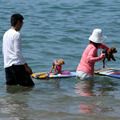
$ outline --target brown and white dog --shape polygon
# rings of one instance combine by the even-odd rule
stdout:
[[[103,54],[104,52],[105,54],[105,58],[103,60],[103,68],[105,68],[105,59],[107,58],[108,61],[111,61],[111,59],[115,61],[116,61],[116,60],[113,55],[114,53],[118,53],[117,52],[116,48],[112,46],[112,47],[107,50],[104,50]]]

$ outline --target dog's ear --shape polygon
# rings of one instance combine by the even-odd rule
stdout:
[[[107,53],[110,54],[112,50],[112,47],[108,49]]]
[[[114,51],[113,49],[114,53],[117,53],[117,50],[114,46]]]
[[[115,47],[113,45],[112,47],[108,49],[107,53],[109,54],[112,53],[116,53],[117,51]]]
[[[58,61],[58,65],[60,65],[64,63],[63,59],[59,59]]]

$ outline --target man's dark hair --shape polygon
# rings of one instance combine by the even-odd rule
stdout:
[[[22,15],[18,14],[13,14],[11,17],[11,26],[14,26],[14,28],[19,20],[22,24],[24,18],[23,17]]]

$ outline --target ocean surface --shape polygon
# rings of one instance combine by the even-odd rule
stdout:
[[[74,77],[70,78],[62,78],[45,80],[39,80],[33,79],[36,85],[32,88],[28,88],[17,86],[15,86],[7,90],[5,87],[5,76],[3,64],[2,45],[2,39],[4,32],[10,28],[10,19],[11,15],[15,13],[19,13],[23,15],[24,19],[24,24],[20,32],[22,37],[22,52],[25,59],[34,72],[49,72],[51,68],[53,60],[56,59],[57,60],[61,58],[65,60],[65,65],[63,65],[63,70],[75,71],[79,62],[83,52],[86,47],[89,43],[88,37],[90,36],[94,28],[99,28],[103,30],[103,34],[107,36],[108,39],[104,42],[108,47],[114,46],[117,48],[118,52],[114,55],[116,59],[116,62],[112,61],[106,63],[106,68],[112,67],[115,68],[120,68],[120,0],[8,0],[1,0],[0,3],[0,120],[120,120],[120,79],[103,76],[95,75],[94,81],[82,81]],[[95,64],[95,70],[98,70],[102,66],[102,62],[100,61]]]

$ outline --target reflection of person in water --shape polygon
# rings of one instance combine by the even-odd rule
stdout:
[[[96,104],[92,103],[86,103],[79,105],[79,106],[81,110],[79,111],[82,113],[95,114],[96,112],[94,107],[92,107]]]
[[[80,96],[95,96],[95,95],[92,90],[94,85],[93,84],[93,80],[88,80],[84,81],[79,81],[76,85],[76,91],[74,91],[78,94],[80,94]]]
[[[79,97],[86,97],[86,98],[83,102],[78,105],[78,106],[80,109],[80,113],[94,114],[104,111],[111,111],[114,109],[111,107],[105,106],[103,101],[99,100],[101,101],[96,100],[98,101],[93,101],[87,102],[89,101],[88,97],[92,98],[95,97],[96,99],[96,96],[102,96],[104,91],[107,89],[102,87],[100,88],[102,89],[98,89],[96,94],[93,90],[95,89],[93,89],[94,85],[94,80],[89,80],[83,81],[84,80],[80,81],[77,83],[75,89],[76,87],[75,93],[79,95],[81,96]],[[111,90],[111,87],[110,88]]]
[[[9,120],[12,119],[10,120],[15,120],[15,119],[19,120],[23,119],[21,117],[22,114],[23,116],[23,113],[29,113],[30,104],[29,103],[30,101],[28,100],[30,100],[28,96],[30,96],[29,92],[33,90],[33,88],[31,87],[25,87],[19,86],[15,85],[17,86],[12,86],[8,88],[7,89],[8,96],[4,97],[3,96],[0,100],[0,105],[1,109],[0,116],[1,114],[1,113],[7,116],[3,117],[3,119]],[[1,115],[0,117],[2,117]]]
[[[90,96],[95,96],[94,91],[93,93],[93,88],[94,84],[93,86],[93,80],[87,80],[85,81],[80,81],[76,84],[76,88],[75,93],[79,94],[81,96],[85,96],[89,97]],[[86,113],[95,114],[95,109],[93,107],[94,103],[89,103],[89,104],[85,102],[84,101],[82,105],[81,103],[78,107],[82,110],[79,111],[82,113]]]

